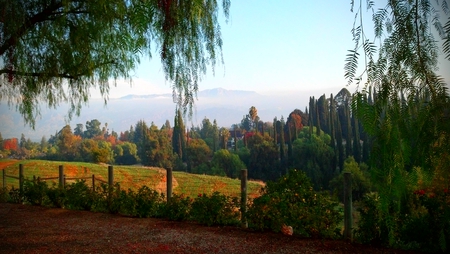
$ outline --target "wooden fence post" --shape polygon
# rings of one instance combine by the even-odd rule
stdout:
[[[59,165],[59,186],[60,188],[64,188],[65,183],[64,170],[63,165]]]
[[[114,183],[113,167],[114,166],[110,165],[108,167],[108,183],[109,187],[113,187]]]
[[[166,179],[167,195],[167,201],[168,203],[172,196],[172,190],[173,186],[172,181],[172,169],[170,168],[168,168],[166,172]]]
[[[92,184],[93,192],[95,192],[95,176],[93,173],[92,178]]]
[[[23,192],[24,175],[23,172],[23,164],[19,164],[19,188],[20,198],[20,202],[22,202]]]
[[[241,172],[241,223],[243,224],[241,224],[243,228],[247,228],[248,227],[247,218],[246,220],[247,204],[247,169],[242,169]]]
[[[344,239],[352,241],[353,239],[352,228],[353,224],[352,217],[352,176],[350,172],[345,172],[344,175]]]

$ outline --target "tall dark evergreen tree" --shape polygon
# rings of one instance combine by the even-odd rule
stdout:
[[[321,130],[322,130],[327,133],[329,133],[329,121],[328,123],[329,114],[328,103],[325,94],[324,94],[318,99],[317,104],[318,117],[320,124]]]
[[[317,106],[317,102],[316,104],[315,109],[315,114],[314,118],[316,129],[316,135],[319,136],[320,136],[321,130],[321,125],[319,117],[319,110]]]
[[[172,138],[172,145],[174,153],[176,153],[181,160],[186,161],[186,155],[185,153],[186,143],[185,128],[182,116],[181,110],[177,108],[174,123],[174,128]]]
[[[273,123],[274,129],[274,133],[273,138],[274,140],[274,144],[277,145],[278,140],[277,136],[278,136],[277,130],[277,126],[278,122],[277,117],[275,117]]]
[[[329,115],[328,119],[329,123],[329,131],[330,137],[331,139],[330,144],[334,152],[334,155],[332,163],[333,171],[335,171],[337,166],[337,162],[339,154],[336,148],[336,133],[335,129],[336,121],[336,113],[334,100],[333,95],[331,93],[330,98]]]
[[[353,116],[353,135],[354,133],[353,142],[353,156],[356,162],[360,163],[361,161],[361,148],[360,139],[359,122],[357,117],[355,116]]]
[[[283,163],[285,159],[285,145],[284,130],[284,126],[285,124],[283,116],[282,116],[280,120],[280,159],[282,162]]]
[[[345,155],[344,151],[343,142],[342,128],[339,117],[336,117],[336,143],[338,154],[338,164],[340,173],[343,169],[343,167],[345,160]]]
[[[350,156],[353,156],[352,145],[352,130],[351,119],[350,106],[346,103],[344,107],[345,109],[345,115],[347,131],[346,142],[346,158]]]

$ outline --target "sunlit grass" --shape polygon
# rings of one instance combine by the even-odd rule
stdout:
[[[23,160],[13,162],[4,168],[6,175],[15,176],[19,176],[19,164],[23,164],[24,172],[24,178],[30,180],[34,177],[46,178],[51,177],[58,177],[59,173],[59,165],[63,166],[65,174],[67,178],[87,178],[86,182],[90,187],[92,184],[92,174],[96,178],[104,181],[108,181],[108,165],[77,162],[66,162],[39,160]],[[173,193],[194,197],[200,194],[211,194],[217,191],[225,195],[234,196],[239,197],[241,192],[241,183],[239,179],[232,179],[224,177],[191,174],[183,172],[173,171]],[[136,191],[143,185],[161,192],[166,192],[166,170],[161,168],[137,166],[120,166],[114,165],[114,182],[120,183],[121,189],[127,190],[130,189]],[[248,181],[248,196],[252,198],[259,196],[259,192],[263,184],[256,182]],[[7,188],[19,188],[19,180],[8,177],[5,179]],[[57,184],[58,179],[48,180],[49,186]],[[96,185],[101,184],[97,180]],[[73,180],[66,182],[69,183],[75,181]]]

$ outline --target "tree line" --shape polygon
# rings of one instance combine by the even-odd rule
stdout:
[[[32,142],[22,134],[20,141],[12,145],[14,139],[2,140],[2,155],[23,158],[41,158],[51,160],[78,161],[126,165],[140,164],[189,172],[193,173],[219,175],[236,178],[240,169],[247,168],[250,179],[275,180],[287,173],[289,169],[297,168],[306,172],[317,189],[328,189],[330,180],[340,174],[344,167],[345,158],[353,157],[357,163],[367,162],[370,146],[366,135],[351,109],[351,95],[345,87],[335,96],[327,97],[323,95],[316,99],[312,96],[304,112],[298,109],[293,110],[286,119],[274,117],[273,121],[263,121],[258,115],[257,109],[253,106],[249,108],[248,114],[244,115],[240,123],[234,124],[230,128],[220,127],[215,119],[212,121],[205,117],[199,126],[186,127],[182,111],[177,109],[172,125],[168,119],[160,128],[153,123],[148,124],[141,119],[127,130],[119,132],[109,131],[107,122],[103,124],[95,118],[83,124],[79,123],[72,129],[71,125],[66,125],[47,140],[45,135],[40,142]]]

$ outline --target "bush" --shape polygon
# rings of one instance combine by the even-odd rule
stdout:
[[[87,185],[85,180],[82,180],[65,186],[65,195],[63,204],[64,208],[75,210],[90,210],[93,204],[95,199],[95,195],[93,192],[92,188]]]
[[[164,200],[164,196],[156,191],[151,189],[146,186],[142,186],[137,193],[131,191],[129,192],[130,198],[135,201],[136,216],[141,218],[148,217],[160,217],[160,207]],[[122,206],[124,204],[121,202]]]
[[[175,221],[184,221],[189,219],[189,213],[192,202],[192,198],[186,197],[182,194],[181,195],[173,194],[173,195],[169,200],[167,203],[163,203],[161,208],[161,212],[165,218]]]
[[[9,197],[8,192],[6,187],[2,188],[0,188],[0,203],[4,203],[8,202]]]
[[[39,178],[32,181],[25,180],[24,182],[23,191],[23,196],[24,202],[28,202],[32,205],[43,205],[45,199],[47,199],[48,201],[47,195],[48,189],[49,189],[46,182],[44,181],[40,181]]]
[[[338,226],[342,220],[342,215],[338,209],[338,203],[332,201],[327,193],[319,193],[314,191],[310,180],[303,171],[291,170],[288,174],[281,178],[276,182],[268,182],[260,197],[254,199],[246,214],[248,222],[250,228],[260,230],[269,229],[279,233],[283,225],[293,226],[294,234],[304,236],[338,237],[340,233]]]
[[[380,244],[388,241],[388,230],[382,222],[383,218],[382,213],[380,209],[380,199],[378,193],[367,193],[358,203],[358,209],[357,209],[360,214],[360,218],[358,222],[358,225],[354,232],[356,241],[361,243],[365,243]]]
[[[206,194],[199,194],[197,198],[195,198],[192,204],[190,212],[191,219],[198,222],[209,226],[216,225],[238,225],[240,216],[239,209],[239,203],[237,198],[228,197],[217,192],[215,192],[209,196]]]

